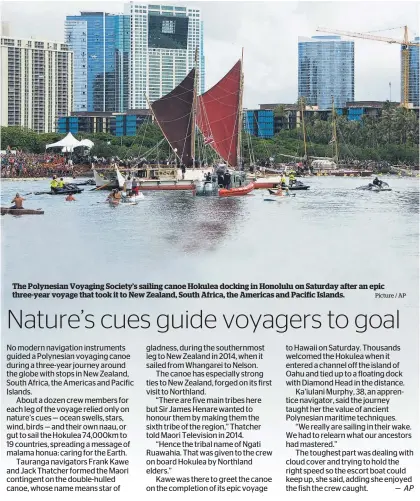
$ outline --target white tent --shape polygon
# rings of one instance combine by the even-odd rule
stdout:
[[[78,146],[82,146],[80,141],[79,141],[69,132],[66,137],[55,143],[50,144],[46,145],[46,149],[57,147],[65,148],[65,151],[73,151],[74,148]]]
[[[80,142],[80,146],[83,146],[89,148],[87,149],[91,149],[94,145],[94,144],[91,140],[87,139],[82,139]]]

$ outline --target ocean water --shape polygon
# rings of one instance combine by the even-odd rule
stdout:
[[[307,191],[297,191],[295,197],[266,202],[270,196],[267,190],[256,190],[250,196],[233,198],[194,197],[188,192],[145,192],[145,198],[136,206],[120,206],[112,209],[104,202],[107,193],[90,191],[89,185],[72,203],[66,202],[63,196],[27,195],[24,207],[41,208],[46,212],[43,216],[2,216],[2,272],[5,287],[12,280],[74,281],[136,279],[158,281],[251,281],[319,281],[360,280],[369,281],[394,280],[414,287],[417,278],[419,230],[419,181],[414,178],[397,178],[387,179],[394,191],[378,193],[355,190],[357,186],[367,184],[368,180],[353,178],[313,178],[305,179],[311,188]],[[24,182],[4,181],[2,185],[2,205],[7,206],[18,190],[21,194],[48,189],[48,181]]]
[[[296,456],[294,449],[285,449],[285,431],[297,431],[295,424],[285,421],[285,397],[292,392],[285,386],[287,345],[400,345],[401,351],[393,355],[404,375],[404,394],[392,400],[391,413],[418,434],[418,354],[419,320],[418,316],[419,192],[418,179],[388,179],[392,192],[374,193],[355,190],[369,180],[350,178],[308,178],[309,190],[284,199],[265,201],[270,196],[266,190],[255,191],[251,196],[224,199],[194,197],[188,192],[147,192],[139,205],[110,208],[104,201],[107,194],[86,190],[70,204],[62,196],[27,195],[26,208],[44,208],[44,216],[2,216],[2,347],[5,354],[8,345],[124,344],[131,357],[127,367],[135,385],[129,388],[83,388],[43,387],[36,390],[38,396],[129,397],[130,412],[125,418],[130,441],[130,476],[121,480],[124,499],[134,499],[145,486],[154,484],[154,476],[146,474],[146,449],[156,448],[156,442],[145,435],[146,405],[156,406],[156,397],[146,395],[146,380],[159,378],[157,371],[146,368],[145,352],[149,345],[265,345],[264,358],[259,364],[270,387],[210,387],[209,397],[257,397],[263,400],[253,411],[260,416],[261,431],[247,433],[247,440],[262,440],[263,448],[275,451],[270,459],[256,458],[253,466],[241,468],[220,466],[211,469],[211,475],[274,477],[267,499],[277,499],[284,490],[285,459]],[[197,283],[225,285],[231,291],[240,292],[239,286],[253,284],[350,284],[387,287],[382,292],[407,294],[402,299],[378,299],[374,289],[345,291],[345,298],[311,299],[137,299],[12,299],[13,286],[15,282],[48,284],[65,283]],[[218,316],[216,329],[172,329],[162,335],[153,320],[150,330],[103,329],[97,320],[95,329],[19,329],[14,322],[10,329],[7,323],[9,309],[26,313],[93,313],[96,319],[105,314],[117,316],[119,324],[123,314],[174,315],[178,326],[180,315],[202,312]],[[270,314],[280,317],[295,314],[320,314],[323,320],[322,330],[295,328],[280,333],[274,329],[240,325],[227,329],[221,316]],[[358,315],[399,315],[400,323],[396,329],[374,328],[360,335],[351,324],[352,319]],[[343,440],[339,446],[345,448],[388,449],[414,447],[411,441],[379,440]],[[6,182],[2,184],[3,205],[7,205],[17,191],[24,193],[47,189],[47,182]],[[329,311],[348,316],[351,325],[345,330],[328,327],[325,320]],[[209,467],[174,467],[173,475],[209,475]],[[414,458],[403,458],[409,476],[418,471],[417,453]],[[146,499],[166,500],[165,493],[146,493]],[[375,492],[388,489],[387,484],[377,484]],[[243,494],[232,494],[232,499],[249,499]],[[4,401],[11,406],[15,398],[4,396]],[[203,492],[202,499],[214,499]],[[8,465],[15,468],[15,461],[10,459]],[[188,499],[197,499],[194,492]]]

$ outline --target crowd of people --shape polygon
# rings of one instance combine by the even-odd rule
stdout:
[[[76,172],[84,170],[83,166],[74,167],[72,159],[61,154],[44,153],[40,154],[31,153],[7,151],[1,154],[1,178],[29,178],[50,177],[54,174],[58,174],[61,176],[74,176]]]

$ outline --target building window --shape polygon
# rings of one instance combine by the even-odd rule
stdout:
[[[166,19],[162,21],[162,33],[167,34],[175,34],[175,21]]]

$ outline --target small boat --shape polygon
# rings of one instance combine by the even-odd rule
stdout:
[[[94,181],[96,185],[96,190],[106,189],[107,190],[111,190],[119,187],[119,185],[117,177],[112,177],[111,179],[107,179],[101,176],[95,168],[93,168],[94,180]]]
[[[122,199],[119,200],[110,200],[108,201],[110,206],[112,207],[123,206],[133,206],[138,205],[139,202],[137,201],[130,201],[129,198],[126,202]]]
[[[392,190],[386,182],[382,182],[382,184],[380,185],[376,185],[372,183],[369,183],[369,184],[365,186],[361,186],[355,189],[361,190],[377,192],[388,191],[392,191]]]
[[[56,188],[53,190],[41,192],[34,192],[34,195],[43,195],[41,194],[58,195],[79,194],[84,191],[84,190],[78,187],[77,185],[73,184],[68,184],[61,188]]]
[[[205,179],[201,181],[195,181],[194,186],[195,184],[195,194],[199,196],[214,195],[218,195],[219,186],[218,177],[216,173],[214,173],[210,175],[210,177]]]
[[[40,209],[15,209],[3,207],[1,207],[1,215],[9,214],[14,215],[43,215],[44,211]]]
[[[219,189],[219,196],[221,197],[236,196],[243,196],[248,194],[252,191],[254,190],[254,183],[252,182],[248,184],[249,185],[238,187],[234,187],[229,189],[223,188]]]
[[[144,199],[145,198],[143,194],[144,193],[139,192],[137,195],[134,195],[134,194],[128,197],[126,195],[122,194],[122,198],[121,199],[123,203],[132,202],[137,202]]]
[[[309,189],[309,186],[305,184],[298,180],[296,182],[290,183],[288,187],[290,192],[291,191],[305,190]],[[282,187],[282,188],[286,188],[286,186],[283,182]]]
[[[271,195],[275,195],[281,198],[286,198],[290,196],[296,196],[296,194],[288,195],[282,195],[284,196],[277,195],[277,189],[268,189],[268,190]]]

